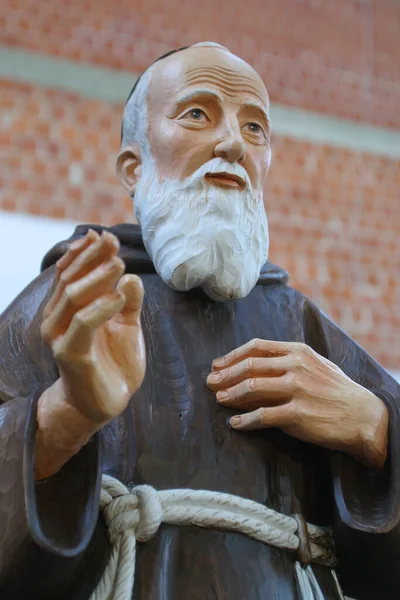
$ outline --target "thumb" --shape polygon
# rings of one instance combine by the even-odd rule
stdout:
[[[141,279],[137,275],[129,274],[125,274],[120,280],[117,286],[117,291],[125,297],[125,304],[120,313],[123,317],[124,322],[128,324],[139,324],[140,320],[140,315],[143,302],[144,290]]]

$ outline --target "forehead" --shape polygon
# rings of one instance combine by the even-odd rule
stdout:
[[[222,93],[225,97],[238,102],[249,100],[255,100],[268,110],[269,104],[267,91],[262,80],[255,70],[243,60],[221,49],[208,47],[198,47],[185,50],[172,55],[155,64],[151,79],[148,98],[150,111],[152,111],[176,100],[179,95],[197,87],[213,88]]]

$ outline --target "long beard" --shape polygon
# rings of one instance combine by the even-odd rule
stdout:
[[[174,289],[184,291],[199,287],[212,299],[221,301],[245,297],[255,286],[262,266],[267,259],[269,238],[267,221],[261,194],[253,191],[246,171],[239,164],[232,164],[218,158],[208,162],[188,178],[183,181],[160,179],[153,161],[150,157],[143,166],[141,176],[134,196],[135,214],[141,226],[144,243],[158,273],[165,283]],[[206,181],[205,173],[226,172],[240,176],[246,183],[245,190],[217,188]]]

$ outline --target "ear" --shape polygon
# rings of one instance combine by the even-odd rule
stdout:
[[[116,167],[117,175],[122,185],[128,192],[131,197],[133,197],[135,192],[136,186],[141,174],[141,155],[139,145],[135,143],[135,145],[127,147],[121,150],[117,158]]]

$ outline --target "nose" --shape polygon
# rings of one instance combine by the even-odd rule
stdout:
[[[232,126],[227,128],[222,139],[217,142],[214,149],[214,153],[215,157],[219,157],[231,163],[243,160],[245,151],[243,139],[239,127]]]

